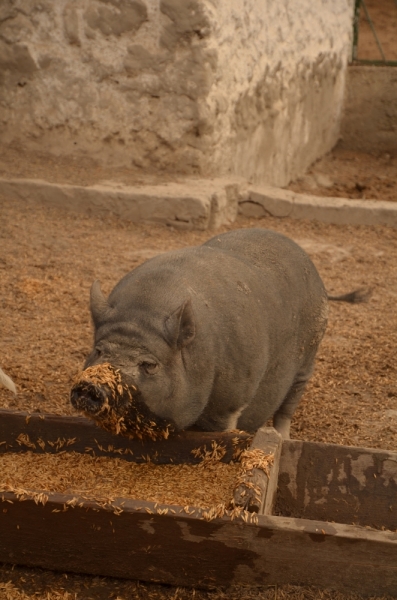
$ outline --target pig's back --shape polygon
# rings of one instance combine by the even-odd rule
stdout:
[[[302,319],[310,318],[319,310],[324,311],[324,307],[327,303],[327,294],[323,283],[312,261],[303,249],[292,240],[274,231],[259,228],[255,229],[237,230],[216,236],[206,242],[202,248],[209,247],[220,251],[230,258],[235,257],[247,265],[247,269],[256,273],[265,297],[277,296],[276,306],[284,305],[290,307],[295,306],[299,312]]]
[[[256,228],[254,229],[241,229],[216,236],[207,241],[203,246],[215,248],[228,254],[233,255],[267,273],[275,273],[279,272],[281,276],[290,271],[308,270],[315,279],[321,280],[312,262],[303,249],[292,240],[281,234],[270,230]]]

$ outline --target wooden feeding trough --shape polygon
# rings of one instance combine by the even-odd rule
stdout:
[[[250,447],[273,457],[265,470],[254,469],[243,475],[234,493],[234,502],[243,508],[233,510],[205,509],[118,498],[106,503],[43,490],[17,491],[0,491],[0,562],[59,570],[167,583],[179,586],[214,587],[235,584],[246,585],[299,584],[354,591],[363,594],[397,594],[397,454],[379,450],[297,441],[282,441],[275,430],[262,428],[254,437]],[[223,462],[230,461],[238,445],[242,447],[250,440],[246,434],[185,432],[167,440],[147,443],[117,437],[99,429],[85,419],[4,411],[0,412],[0,452],[74,452],[113,456],[136,462],[146,461],[148,454],[155,463],[193,463],[200,460],[194,450],[215,441],[224,448]],[[0,477],[1,490],[8,489]]]

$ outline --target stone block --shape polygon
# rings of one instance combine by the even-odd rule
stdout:
[[[15,44],[24,43],[27,36],[31,35],[33,30],[34,25],[26,15],[15,12],[14,15],[11,11],[8,16],[3,19],[0,18],[0,38],[10,44]]]
[[[65,6],[63,14],[64,29],[65,35],[67,39],[70,44],[80,45],[81,44],[79,32],[79,22],[76,6],[70,3]]]
[[[104,36],[112,35],[119,36],[124,33],[137,31],[147,19],[147,8],[145,3],[141,0],[100,0],[104,5],[92,2],[85,11],[84,16],[87,23],[92,30],[99,30]]]
[[[0,26],[1,99],[5,124],[0,133],[0,144],[23,145],[27,150],[74,156],[90,156],[99,163],[147,168],[203,177],[239,176],[258,184],[283,186],[303,173],[310,164],[332,148],[338,138],[347,61],[350,53],[353,10],[351,3],[343,0],[319,4],[309,0],[297,0],[293,7],[293,20],[284,4],[268,0],[229,0],[225,3],[205,0],[78,0],[19,0],[0,5],[6,19]],[[21,74],[29,78],[29,90],[15,87]]]
[[[236,180],[190,180],[183,183],[174,183],[159,185],[130,187],[106,181],[94,186],[78,186],[63,184],[53,184],[38,180],[12,180],[0,179],[0,193],[6,197],[22,199],[31,204],[39,202],[46,205],[91,214],[114,214],[126,221],[159,223],[183,229],[215,229],[222,225],[233,222],[237,214],[239,200],[244,191],[244,182]]]
[[[149,72],[158,72],[162,71],[170,60],[167,54],[163,53],[153,54],[142,45],[137,44],[132,46],[128,47],[128,54],[124,61],[124,67],[129,75],[137,76]]]
[[[0,22],[2,23],[6,21],[11,18],[15,18],[17,16],[18,12],[14,4],[11,0],[3,0],[0,4]]]
[[[37,70],[37,66],[27,46],[23,44],[16,44],[10,45],[0,40],[0,71],[7,70],[15,74],[29,75]]]
[[[194,38],[203,39],[209,35],[211,30],[211,25],[203,4],[200,0],[160,0],[160,9],[162,13],[168,17],[168,21],[163,27],[160,40],[163,47],[170,51],[175,50],[178,45],[188,46]]]

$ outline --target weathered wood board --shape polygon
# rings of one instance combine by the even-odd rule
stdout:
[[[238,435],[234,432],[182,432],[166,440],[154,441],[142,441],[114,435],[98,427],[85,417],[68,417],[48,414],[17,412],[0,409],[0,452],[25,452],[29,450],[39,453],[54,453],[65,450],[93,454],[97,456],[117,456],[126,460],[138,463],[146,462],[148,455],[153,463],[162,464],[198,463],[202,459],[191,454],[193,449],[206,446],[209,450],[213,440],[225,445],[226,453],[222,460],[228,463],[232,458],[237,446],[233,442],[237,437],[245,448],[245,440],[250,441],[252,436],[243,432]]]
[[[316,519],[315,510],[324,508],[323,496],[313,494],[324,481],[333,490],[341,474],[340,465],[348,472],[348,461],[369,453],[377,457],[362,470],[355,472],[362,486],[371,476],[371,464],[379,464],[377,451],[292,441],[283,443],[279,467],[279,489],[278,510],[283,502],[289,511],[305,511],[305,518],[247,513],[232,521],[229,515],[207,521],[203,510],[121,499],[102,504],[61,494],[48,494],[48,500],[44,505],[33,497],[21,501],[11,492],[0,494],[0,561],[59,570],[161,582],[181,586],[210,587],[234,584],[253,585],[293,584],[326,587],[370,595],[388,594],[397,597],[397,532],[376,530],[356,525],[329,522]],[[118,448],[129,448],[132,442],[89,427],[72,436],[71,429],[76,432],[81,420],[61,418],[30,419],[28,424],[24,415],[5,415],[4,410],[0,417],[1,451],[42,450],[36,442],[38,438],[52,441],[77,438],[75,444],[61,448],[82,451],[93,445],[93,440]],[[191,455],[187,448],[192,449],[219,438],[218,434],[185,433],[179,437],[177,456]],[[384,481],[394,481],[393,454],[385,452],[381,472]],[[369,492],[373,500],[372,511],[377,512],[378,495],[382,506],[383,496],[375,485]],[[16,442],[22,431],[36,447],[26,447]],[[157,456],[166,461],[167,452],[156,443]],[[136,456],[148,455],[147,449],[139,447]],[[131,453],[115,454],[131,461]],[[272,480],[264,487],[272,489],[276,483]],[[343,458],[348,450],[352,459]],[[269,476],[277,477],[276,469]],[[367,474],[365,481],[360,472]],[[343,516],[348,521],[347,510]]]
[[[101,509],[88,502],[62,513],[53,513],[72,497],[52,496],[45,506],[37,505],[31,500],[20,502],[12,495],[6,494],[2,505],[8,512],[1,514],[1,528],[0,555],[1,561],[60,570],[162,582],[180,586],[227,586],[233,583],[266,585],[286,583],[321,586],[374,594],[397,594],[397,535],[389,532],[370,531],[357,527],[280,517],[259,516],[257,525],[233,522],[225,518],[207,522],[198,518],[200,514],[186,515],[180,507],[175,507],[176,515],[157,515],[153,504],[126,500],[121,514],[117,517],[111,510]],[[151,510],[155,514],[147,514],[145,509]]]
[[[381,450],[297,441],[290,441],[283,444],[278,481],[277,513],[297,518],[306,518],[331,521],[348,524],[353,524],[383,529],[397,530],[397,453]]]
[[[282,445],[282,439],[280,434],[273,428],[261,428],[256,434],[250,446],[250,450],[258,449],[262,450],[265,454],[273,457],[272,462],[268,465],[267,474],[264,470],[255,468],[247,473],[242,479],[242,483],[235,489],[234,496],[234,505],[243,507],[251,512],[262,514],[272,514],[276,499],[278,475]]]

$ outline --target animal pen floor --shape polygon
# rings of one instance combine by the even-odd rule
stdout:
[[[300,193],[330,197],[340,197],[349,199],[378,200],[397,202],[397,155],[389,153],[378,153],[374,155],[363,152],[345,150],[338,146],[329,153],[313,164],[307,171],[305,175],[290,183],[287,189]]]
[[[0,223],[2,300],[0,307],[1,333],[1,367],[14,379],[19,392],[16,398],[8,391],[0,389],[0,408],[73,414],[67,395],[73,377],[80,368],[90,348],[92,335],[88,305],[89,289],[94,278],[99,278],[106,294],[124,274],[148,258],[167,250],[201,243],[213,235],[208,232],[177,231],[160,226],[136,225],[116,219],[77,215],[64,211],[36,206],[32,212],[22,203],[0,198],[2,219]],[[328,329],[318,355],[315,372],[293,421],[292,438],[395,450],[397,446],[397,368],[395,357],[397,343],[397,235],[395,230],[384,227],[358,227],[329,225],[314,222],[269,218],[254,220],[239,217],[236,223],[219,231],[243,227],[264,227],[274,229],[295,239],[312,257],[330,293],[340,293],[364,286],[372,287],[372,297],[367,304],[354,305],[331,303]],[[126,599],[237,599],[352,599],[356,596],[289,586],[278,589],[232,590],[228,593],[178,589],[95,577],[55,574],[42,571],[2,566],[0,570],[0,600],[113,598]]]

